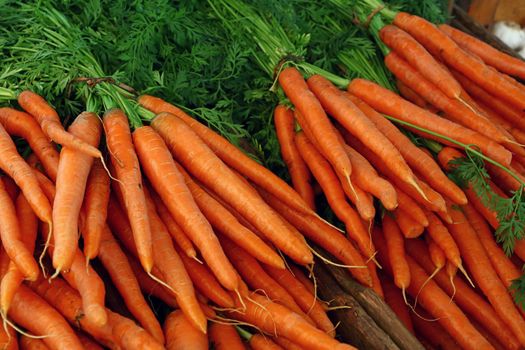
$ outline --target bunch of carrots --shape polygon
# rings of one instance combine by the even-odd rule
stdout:
[[[56,111],[40,96],[30,91],[22,91],[16,99],[22,110],[0,107],[0,134],[2,138],[0,197],[4,210],[0,220],[1,252],[0,310],[4,323],[1,339],[5,349],[17,349],[15,330],[21,333],[20,348],[30,348],[34,344],[51,349],[75,349],[107,347],[117,349],[206,349],[210,340],[219,349],[231,349],[235,341],[244,347],[240,335],[255,349],[269,348],[348,349],[354,348],[335,340],[335,327],[327,316],[327,305],[317,300],[314,286],[298,266],[312,266],[314,252],[305,238],[337,256],[343,264],[355,260],[360,254],[343,235],[316,214],[289,185],[210,129],[171,104],[152,96],[140,96],[138,103],[155,114],[148,126],[130,127],[130,121],[121,109],[107,110],[102,118],[91,112],[82,112],[65,130]],[[100,262],[121,296],[133,320],[112,311],[105,305],[106,284],[90,263],[95,259]],[[163,327],[142,294],[153,295],[175,310],[166,320]],[[24,160],[17,150],[12,137],[24,137],[33,152]],[[252,325],[237,330],[232,324]]]
[[[364,260],[368,269],[350,269],[355,278],[381,295],[408,328],[427,346],[446,349],[519,349],[525,346],[525,310],[513,300],[512,282],[521,277],[520,267],[525,259],[525,240],[516,239],[513,257],[508,257],[495,240],[500,221],[516,214],[500,217],[491,205],[493,197],[507,198],[522,191],[525,178],[524,135],[525,86],[514,78],[525,79],[525,64],[446,24],[438,27],[417,16],[401,12],[394,15],[392,23],[380,29],[379,38],[390,49],[384,63],[395,76],[401,96],[370,81],[354,78],[344,92],[319,73],[305,78],[296,67],[283,68],[277,79],[293,108],[282,105],[275,107],[274,120],[283,159],[287,165],[294,188],[313,210],[316,205],[316,193],[322,192],[335,216],[345,225],[348,237],[359,253],[345,258],[335,255],[347,265],[362,265]],[[475,184],[467,182],[460,187],[448,177],[464,157],[480,157],[488,168],[490,193],[478,193]],[[426,140],[428,148],[418,147],[402,128]]]

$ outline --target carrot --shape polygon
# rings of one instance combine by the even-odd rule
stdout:
[[[485,90],[479,85],[458,71],[454,70],[451,70],[456,79],[460,82],[465,90],[477,100],[485,104],[499,114],[503,118],[522,130],[525,129],[525,122],[523,119],[523,114],[518,110],[504,101],[499,97]]]
[[[448,224],[447,226],[458,246],[465,262],[474,279],[490,302],[493,306],[496,312],[513,332],[523,346],[525,343],[525,322],[514,305],[511,297],[501,281],[499,279],[482,245],[476,236],[476,232],[470,224],[465,216],[461,211],[451,208],[450,213],[454,220],[454,224]]]
[[[124,301],[128,309],[135,318],[142,326],[146,330],[156,339],[161,343],[164,343],[163,333],[159,323],[155,315],[141,293],[140,287],[136,277],[125,254],[109,229],[108,225],[104,225],[101,233],[100,248],[98,257]]]
[[[424,98],[422,97],[416,92],[408,86],[401,80],[399,78],[397,79],[396,80],[396,86],[401,96],[412,103],[422,108],[427,109],[428,105]]]
[[[155,245],[153,251],[155,265],[161,273],[166,282],[177,296],[177,302],[184,313],[193,324],[204,333],[206,332],[206,319],[196,300],[194,288],[179,255],[175,249],[171,238],[165,226],[160,218],[156,213],[154,204],[146,187],[143,188],[147,204],[148,216],[150,217],[151,231],[155,233],[154,238]]]
[[[27,336],[23,335],[21,335],[19,345],[20,343],[20,349],[23,350],[48,350],[49,348],[44,342],[43,340],[39,339],[31,338]]]
[[[480,40],[466,33],[456,29],[446,24],[441,24],[438,28],[449,36],[461,47],[476,54],[478,56],[487,64],[495,68],[501,72],[518,77],[518,78],[525,79],[525,63],[520,59],[516,58],[496,49],[492,46],[487,44]]]
[[[103,119],[107,145],[110,152],[112,163],[115,169],[115,174],[119,181],[119,186],[122,193],[126,212],[133,231],[133,235],[138,253],[140,262],[147,272],[150,273],[153,265],[153,253],[151,232],[147,210],[146,201],[142,189],[142,180],[139,162],[133,146],[132,140],[127,118],[121,110],[113,109],[106,112]]]
[[[264,270],[292,296],[303,312],[309,316],[313,320],[317,327],[335,338],[335,327],[328,317],[325,311],[314,295],[307,290],[298,279],[296,279],[292,273],[286,269],[279,269],[269,266],[263,266]]]
[[[108,312],[112,328],[112,335],[123,349],[128,349],[161,350],[166,348],[162,344],[158,342],[146,331],[138,326],[131,320],[112,312]]]
[[[304,135],[302,132],[296,134],[296,144],[301,155],[312,172],[317,181],[322,187],[330,206],[338,218],[345,223],[349,235],[357,244],[366,257],[371,257],[374,253],[374,248],[371,242],[368,234],[356,212],[346,201],[341,185],[335,173],[329,164]]]
[[[261,187],[282,199],[288,205],[305,214],[312,215],[316,215],[308,206],[300,196],[285,182],[266,168],[255,161],[229,142],[224,138],[188,115],[180,109],[159,98],[147,95],[143,95],[138,98],[138,103],[157,114],[163,112],[167,112],[176,116],[185,122],[213,151],[222,161],[242,174]]]
[[[52,220],[52,211],[51,206],[45,195],[40,188],[31,168],[18,153],[16,147],[11,138],[0,124],[0,154],[3,154],[0,158],[0,167],[7,175],[13,179],[24,194],[38,218],[44,222],[51,224]]]
[[[357,186],[379,198],[381,202],[386,209],[391,210],[395,209],[398,205],[398,200],[396,191],[390,182],[379,176],[377,172],[368,161],[367,159],[354,149],[348,145],[344,144],[345,149],[354,167],[354,168],[351,178]]]
[[[451,99],[439,90],[421,74],[413,68],[400,56],[395,52],[391,52],[385,58],[385,63],[388,68],[393,74],[430,103],[446,114],[446,118],[451,120],[466,127],[476,131],[490,139],[494,140],[499,143],[509,141],[507,137],[491,122],[483,116],[475,112],[464,104],[455,99]]]
[[[230,308],[234,306],[233,300],[228,293],[224,290],[215,277],[209,270],[207,266],[185,256],[179,251],[179,254],[186,270],[196,289],[213,302],[219,306],[225,308]]]
[[[294,264],[289,264],[288,269],[289,267],[290,271],[293,275],[306,289],[309,293],[315,296],[316,296],[316,288],[314,282],[310,280],[310,278],[305,275],[301,269]]]
[[[385,25],[379,32],[381,40],[394,51],[392,52],[402,55],[410,64],[449,98],[456,99],[460,97],[461,92],[461,88],[458,82],[453,79],[450,75],[418,41],[408,33],[394,25]]]
[[[427,244],[430,257],[435,267],[435,269],[440,270],[445,266],[446,262],[446,257],[444,251],[440,248],[439,244],[438,246],[429,235],[426,235],[425,238]]]
[[[0,179],[4,186],[11,200],[15,201],[18,196],[20,192],[20,191],[17,185],[12,178],[6,176],[2,176]]]
[[[454,289],[445,271],[439,271],[432,279],[450,296],[455,295],[454,302],[466,313],[474,320],[480,323],[509,348],[514,349],[520,348],[520,345],[513,333],[495,312],[493,308],[483,297],[478,294],[461,278],[456,276],[453,281],[457,292],[454,292]],[[421,265],[427,273],[431,273],[436,269],[429,256],[428,249],[423,241],[413,240],[407,240],[406,245],[407,253]]]
[[[82,210],[85,212],[85,225],[82,231],[84,242],[84,253],[88,260],[95,258],[98,254],[102,232],[107,218],[107,212],[110,190],[110,180],[100,160],[95,160],[92,167],[87,181],[83,206]]]
[[[20,232],[24,233],[21,238],[25,246],[29,252],[33,252],[34,250],[38,226],[38,221],[29,204],[23,194],[19,194],[15,204],[17,217],[20,224]],[[22,283],[24,279],[24,275],[14,262],[11,260],[7,271],[0,283],[0,310],[2,314],[6,314],[16,291]]]
[[[417,16],[412,16],[401,12],[396,15],[393,23],[405,30],[413,36],[431,52],[439,52],[438,56],[444,60],[449,65],[466,75],[482,87],[492,93],[500,97],[521,110],[525,108],[525,91],[515,84],[504,78],[502,74],[493,69],[463,50],[449,37],[429,22],[422,18]]]
[[[78,223],[80,211],[85,192],[87,180],[93,163],[93,158],[75,149],[66,146],[61,151],[56,183],[56,193],[53,205],[53,237],[54,241],[53,260],[53,266],[58,271],[69,270],[73,261],[78,239]],[[97,147],[100,140],[101,125],[97,115],[85,111],[78,116],[68,130],[69,134],[73,135],[88,144]]]
[[[76,333],[83,346],[85,350],[103,350],[102,346],[84,334],[77,331]]]
[[[165,320],[163,328],[166,340],[166,350],[208,350],[208,340],[205,334],[202,333],[191,324],[180,310],[177,310],[170,313]]]
[[[379,274],[379,276],[384,294],[384,300],[409,331],[414,335],[414,330],[412,321],[410,317],[410,311],[405,303],[403,296],[399,289],[387,276],[383,274]]]
[[[19,348],[19,342],[17,338],[16,331],[11,327],[8,328],[7,331],[2,327],[0,330],[0,348],[4,350],[18,350]]]
[[[156,211],[168,230],[169,233],[177,244],[186,255],[191,258],[194,258],[198,255],[192,243],[181,228],[178,225],[173,218],[167,207],[165,205],[162,200],[156,192],[151,193],[156,209]]]
[[[87,143],[78,137],[67,132],[64,129],[57,113],[42,97],[35,93],[28,90],[25,90],[20,93],[18,97],[18,103],[24,110],[35,118],[44,133],[50,139],[64,146],[70,147],[95,158],[102,158],[101,152],[94,146]]]
[[[278,345],[272,341],[269,337],[259,334],[254,334],[250,337],[249,342],[249,344],[252,350],[284,350],[284,348],[279,345]]]
[[[401,289],[404,293],[406,289],[410,284],[411,279],[409,267],[405,257],[404,244],[404,240],[400,230],[393,218],[386,213],[383,217],[382,224],[383,232],[388,252],[388,255],[394,278],[394,282],[397,287]]]
[[[513,280],[517,279],[521,276],[521,272],[505,254],[503,250],[498,246],[488,225],[481,214],[477,212],[472,205],[466,205],[461,208],[476,233],[479,240],[483,246],[487,255],[491,262],[494,269],[504,285],[508,290]]]
[[[15,323],[36,335],[46,336],[43,340],[46,345],[52,349],[57,349],[72,350],[77,349],[82,350],[83,348],[78,338],[62,316],[50,305],[44,300],[25,286],[21,285],[14,297],[9,312],[9,316]]]
[[[304,348],[299,346],[287,339],[283,337],[279,336],[280,337],[273,337],[272,339],[278,344],[286,350],[304,350]]]
[[[355,103],[376,126],[396,147],[400,151],[406,162],[424,178],[434,189],[443,194],[458,204],[463,204],[467,202],[465,197],[460,188],[456,185],[446,176],[432,157],[425,153],[411,142],[409,138],[405,135],[391,122],[375,110],[362,100],[353,95],[349,94],[347,96]]]
[[[439,117],[410,103],[392,92],[374,83],[361,79],[354,79],[348,87],[348,91],[360,98],[370,105],[379,112],[387,114],[393,117],[431,131],[445,136],[465,144],[473,144],[477,146],[488,156],[505,165],[509,165],[512,156],[510,152],[497,143],[474,131],[455,123]],[[426,137],[442,142],[445,140],[440,137],[431,135],[425,133]]]
[[[249,221],[290,258],[302,264],[312,263],[313,256],[304,242],[294,237],[276,214],[256,193],[250,186],[242,182],[213,152],[183,121],[172,115],[164,113],[159,115],[152,121],[151,125],[164,139],[175,158],[194,176],[204,185],[231,205],[244,217]],[[198,162],[194,161],[199,158]]]
[[[2,215],[0,215],[0,237],[6,253],[16,266],[22,275],[30,280],[35,280],[39,274],[39,268],[37,263],[33,256],[32,252],[24,243],[20,225],[14,204],[6,190],[4,182],[0,181],[0,205],[2,208]]]
[[[414,179],[414,175],[399,152],[389,140],[375,127],[374,123],[369,120],[360,109],[355,106],[345,95],[325,78],[319,75],[313,75],[308,80],[308,86],[316,96],[326,111],[336,119],[345,129],[369,148],[373,152],[377,154],[385,163],[390,170],[398,177],[418,189]],[[318,142],[321,139],[317,137]]]
[[[430,222],[428,227],[427,232],[433,243],[435,243],[444,253],[447,259],[452,262],[454,266],[462,268],[462,262],[459,249],[456,243],[447,228],[436,215],[430,212],[427,212],[427,216]]]
[[[244,350],[246,349],[241,339],[234,326],[230,325],[216,323],[212,323],[210,327],[209,338],[211,344],[215,350]]]
[[[431,314],[462,347],[466,349],[490,349],[492,348],[486,340],[472,325],[460,308],[454,303],[450,301],[447,295],[437,284],[433,279],[429,279],[429,277],[425,271],[410,255],[405,256],[410,269],[411,282],[407,290],[410,295],[414,297],[418,296],[419,304]],[[383,265],[391,273],[392,269],[388,260],[388,255],[386,245],[381,235],[376,231],[374,231],[373,237],[380,253],[379,258]]]
[[[397,210],[402,212],[407,215],[413,220],[426,228],[429,224],[428,219],[424,211],[413,199],[400,189],[396,187],[394,187],[396,191],[397,195],[398,202],[399,204]]]
[[[57,173],[59,160],[59,154],[55,147],[44,134],[40,126],[31,115],[8,107],[0,108],[0,122],[9,134],[18,136],[26,139],[30,147],[42,163],[45,170],[52,180],[55,181]]]
[[[432,321],[427,320],[432,318],[428,313],[423,310],[417,310],[418,314],[411,314],[411,318],[418,335],[423,336],[427,340],[434,346],[439,349],[454,350],[460,350],[462,349],[438,322]]]
[[[288,169],[294,189],[298,192],[311,209],[315,210],[315,195],[313,191],[311,175],[306,165],[300,156],[294,142],[295,129],[294,131],[295,124],[293,112],[284,105],[279,105],[275,108],[274,115],[274,121],[277,138],[279,142],[282,157]]]
[[[162,137],[151,127],[143,126],[133,131],[133,139],[137,155],[142,167],[152,186],[160,196],[176,222],[198,248],[204,259],[223,286],[230,290],[235,290],[237,286],[236,274],[226,258],[209,222],[199,209],[185,183],[184,178],[177,167]]]
[[[416,221],[407,213],[402,209],[397,208],[393,213],[395,216],[396,221],[402,233],[405,238],[416,238],[420,236],[426,228]]]
[[[282,202],[277,198],[268,193],[266,193],[261,190],[261,194],[265,200],[294,226],[298,229],[308,238],[328,251],[344,264],[351,266],[365,266],[365,262],[361,254],[347,238],[339,232],[320,219],[306,217],[295,211]],[[368,269],[360,268],[350,268],[350,273],[361,283],[367,286],[372,286],[372,281]]]
[[[233,241],[249,253],[258,260],[264,263],[284,269],[284,263],[280,256],[258,236],[240,223],[230,211],[208,193],[196,182],[189,175],[181,166],[177,164],[179,169],[190,192],[198,206],[213,227]]]
[[[384,299],[384,294],[379,277],[377,269],[377,264],[374,260],[369,260],[366,264],[370,273],[371,279],[372,279],[372,283],[371,287],[377,295],[383,299]],[[379,229],[377,227],[373,227],[372,232],[376,231]]]

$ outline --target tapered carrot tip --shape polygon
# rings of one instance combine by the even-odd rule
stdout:
[[[106,311],[104,307],[100,305],[94,304],[95,305],[91,305],[84,310],[86,318],[90,320],[95,324],[99,326],[104,326],[107,322],[107,315]]]

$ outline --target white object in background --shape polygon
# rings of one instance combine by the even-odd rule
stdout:
[[[525,60],[525,47],[523,47],[523,49],[522,47],[518,53],[521,58]]]
[[[518,50],[525,47],[525,32],[518,23],[512,22],[503,21],[499,21],[494,24],[492,30],[493,34],[514,50]]]

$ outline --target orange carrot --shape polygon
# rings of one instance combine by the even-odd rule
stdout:
[[[315,214],[295,191],[285,182],[266,168],[255,161],[229,142],[224,138],[188,115],[180,109],[159,98],[147,95],[141,95],[138,100],[141,105],[157,114],[163,112],[167,112],[176,116],[185,122],[213,151],[222,161],[242,174],[261,187],[280,198],[290,206],[304,214],[315,215]]]
[[[410,311],[405,303],[403,296],[400,290],[388,277],[383,274],[379,274],[379,276],[384,294],[384,300],[409,331],[414,335],[414,330],[412,321],[410,317]]]
[[[166,350],[208,350],[208,340],[205,334],[204,334],[197,329],[187,320],[185,316],[179,309],[170,313],[165,320],[163,328],[166,340]]]
[[[525,322],[514,305],[510,295],[498,277],[482,245],[476,236],[476,232],[470,224],[465,216],[461,211],[451,208],[449,211],[455,223],[446,225],[458,246],[465,262],[475,281],[493,306],[496,312],[513,332],[516,336],[522,345],[525,345]]]
[[[274,341],[286,350],[304,350],[304,348],[299,346],[287,339],[281,336],[277,337],[274,336],[273,339]]]
[[[410,284],[410,271],[405,257],[404,244],[404,240],[400,230],[393,218],[387,214],[384,214],[382,222],[382,226],[386,244],[388,251],[388,255],[396,286],[404,292]]]
[[[294,264],[291,264],[287,267],[289,267],[290,271],[293,275],[306,289],[309,293],[315,296],[316,296],[316,290],[314,282],[310,280],[310,278],[305,275],[301,269]]]
[[[79,215],[85,193],[86,185],[93,161],[92,157],[67,146],[61,149],[59,167],[57,174],[55,199],[53,203],[53,238],[54,242],[53,259],[53,266],[58,271],[69,270],[73,261],[78,239],[78,225]],[[97,115],[89,112],[84,112],[78,116],[68,130],[70,134],[95,147],[98,146],[102,127]]]
[[[439,244],[438,246],[428,234],[425,238],[427,244],[430,257],[436,269],[440,270],[445,266],[446,262],[446,257],[444,251],[440,248]]]
[[[510,152],[500,145],[480,134],[474,131],[455,123],[439,117],[410,103],[392,92],[374,83],[361,79],[354,79],[348,87],[349,91],[366,102],[379,112],[387,114],[393,117],[420,127],[443,135],[465,144],[473,144],[477,146],[488,156],[505,165],[509,165],[512,156]],[[444,142],[442,138],[428,134],[424,136]]]
[[[416,221],[407,213],[402,209],[398,208],[393,212],[395,216],[396,221],[402,233],[405,238],[416,238],[420,236],[426,228]]]
[[[423,336],[427,340],[434,346],[440,349],[455,350],[460,350],[462,349],[438,322],[432,321],[427,321],[431,319],[431,317],[428,313],[423,310],[419,309],[417,311],[417,316],[415,313],[411,314],[411,318],[418,335]]]
[[[235,290],[237,286],[237,278],[234,270],[229,263],[224,254],[210,224],[198,207],[171,155],[161,136],[151,127],[143,126],[133,131],[133,139],[136,151],[142,167],[152,186],[160,196],[176,222],[192,241],[199,250],[206,262],[223,286],[230,290]]]
[[[400,79],[396,79],[396,86],[401,96],[412,103],[422,108],[427,109],[428,105],[424,98],[423,98],[419,95],[412,89],[408,86],[403,83]]]
[[[8,107],[0,108],[0,122],[9,134],[18,136],[26,139],[30,147],[42,163],[43,166],[46,172],[53,181],[55,181],[57,173],[59,160],[59,154],[56,148],[48,139],[34,118],[28,114]]]
[[[135,324],[135,322],[112,312],[108,312],[112,329],[112,334],[115,339],[123,349],[162,350],[166,348],[163,345],[155,340],[149,333]]]
[[[50,139],[64,146],[70,147],[95,158],[102,158],[102,154],[95,146],[88,144],[77,136],[72,135],[64,130],[63,126],[57,113],[42,97],[35,93],[28,90],[25,90],[18,95],[18,103],[24,110],[35,118],[46,136]]]
[[[414,170],[418,172],[433,188],[458,204],[465,204],[467,201],[460,188],[451,181],[443,172],[433,158],[414,145],[407,136],[402,133],[395,125],[363,101],[355,96],[348,94],[349,98],[355,103],[376,126],[396,147],[401,153],[408,164]]]
[[[350,241],[343,235],[325,222],[318,218],[310,218],[292,210],[292,209],[275,197],[261,190],[261,193],[266,201],[276,210],[282,215],[294,226],[298,229],[308,238],[328,251],[344,264],[350,266],[365,266],[365,262],[362,256]],[[349,268],[350,273],[361,283],[368,286],[372,286],[372,280],[368,269],[360,268]]]
[[[8,327],[7,331],[2,327],[0,330],[0,348],[6,350],[17,350],[19,349],[19,342],[17,338],[16,332],[14,328]],[[23,345],[21,344],[20,344],[21,347]]]
[[[83,210],[85,214],[85,225],[82,231],[84,242],[84,253],[89,260],[95,258],[98,254],[102,232],[107,218],[107,212],[110,190],[110,180],[100,160],[95,160],[92,167],[87,181],[83,206]]]
[[[96,342],[84,334],[77,331],[76,333],[83,346],[85,350],[103,350],[102,346],[101,346]]]
[[[374,253],[374,248],[371,242],[368,234],[356,212],[346,201],[342,187],[340,182],[330,165],[316,149],[302,132],[296,134],[296,144],[301,155],[312,172],[317,181],[322,187],[330,206],[340,220],[344,222],[347,227],[347,232],[351,238],[355,240],[360,249],[366,257],[371,257]]]
[[[210,327],[209,337],[210,343],[215,350],[244,350],[246,349],[241,339],[234,326],[230,325],[216,323],[212,323]]]
[[[400,189],[396,187],[395,188],[399,205],[397,209],[407,215],[413,220],[423,226],[426,227],[430,224],[424,210],[409,196]]]
[[[23,350],[49,350],[49,347],[45,344],[43,340],[39,339],[31,338],[27,336],[23,335],[21,335],[20,340],[20,349]]]
[[[141,187],[142,181],[139,162],[132,143],[132,140],[127,118],[121,110],[115,109],[106,112],[103,119],[106,136],[106,140],[110,153],[116,176],[119,180],[119,186],[122,193],[126,212],[133,231],[133,235],[138,252],[140,262],[147,272],[151,271],[153,264],[153,252],[150,226],[147,211],[146,201]]]
[[[284,263],[278,254],[260,238],[254,233],[239,222],[231,212],[202,188],[189,175],[179,164],[178,168],[182,174],[192,196],[200,209],[213,227],[244,249],[258,260],[264,263],[284,269]]]
[[[271,241],[289,257],[302,264],[312,263],[313,256],[304,242],[294,237],[277,215],[257,194],[251,187],[241,181],[185,123],[173,115],[164,113],[157,116],[151,123],[152,127],[163,137],[175,158],[194,176],[205,186],[218,195],[232,206],[258,229]],[[196,163],[194,159],[201,159]]]
[[[252,350],[285,350],[284,348],[279,345],[278,345],[272,341],[269,337],[259,334],[254,334],[250,337],[249,342],[249,344]]]
[[[311,175],[306,165],[300,156],[294,142],[295,129],[294,131],[295,123],[292,111],[283,105],[279,105],[275,108],[274,115],[274,121],[277,138],[279,142],[282,157],[288,169],[294,189],[298,192],[311,209],[315,210],[315,195],[313,191]]]
[[[452,262],[454,266],[458,267],[462,267],[462,262],[458,246],[452,237],[450,233],[446,227],[436,215],[430,212],[427,212],[427,216],[429,220],[429,225],[427,229],[428,234],[431,238],[434,243],[439,246],[446,256],[447,259]]]

